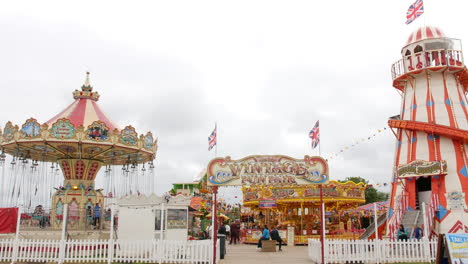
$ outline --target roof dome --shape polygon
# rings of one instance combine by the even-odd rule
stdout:
[[[81,88],[81,91],[76,89],[73,93],[75,101],[64,110],[45,123],[50,126],[58,120],[58,119],[65,118],[69,119],[74,126],[77,127],[83,125],[85,129],[95,121],[101,121],[105,123],[108,128],[112,131],[119,127],[115,123],[111,121],[108,117],[100,108],[97,103],[99,96],[98,92],[93,92],[89,80],[89,73],[88,71],[85,83]]]
[[[444,38],[446,37],[444,33],[439,28],[431,26],[423,26],[425,27],[421,27],[410,34],[406,44],[407,45],[411,44],[415,42],[427,39],[438,38]]]

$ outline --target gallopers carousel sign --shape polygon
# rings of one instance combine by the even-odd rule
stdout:
[[[311,157],[307,156],[300,160],[286,156],[276,155],[257,155],[243,158],[239,160],[233,160],[229,157],[223,158],[216,158],[211,161],[208,166],[208,185],[213,186],[233,186],[266,185],[299,185],[322,184],[328,183],[329,179],[328,164],[323,158],[316,156]]]

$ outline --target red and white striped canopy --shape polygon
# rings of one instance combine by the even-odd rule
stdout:
[[[436,38],[442,38],[446,37],[444,33],[439,28],[431,26],[423,26],[425,27],[421,27],[412,33],[410,35],[406,44],[407,45],[411,44],[418,41],[427,39]]]
[[[70,105],[64,110],[45,123],[50,127],[58,120],[62,118],[67,118],[76,127],[83,125],[85,129],[95,121],[100,121],[104,122],[111,132],[117,127],[100,108],[97,103],[100,95],[96,92],[92,92],[92,87],[89,82],[89,73],[87,73],[87,77],[85,83],[82,87],[82,91],[77,90],[72,94],[74,94],[75,102]]]

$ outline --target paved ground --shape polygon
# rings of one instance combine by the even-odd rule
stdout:
[[[227,254],[224,260],[221,260],[221,264],[232,264],[236,263],[249,264],[265,264],[269,263],[286,264],[309,264],[313,263],[308,257],[307,246],[282,246],[283,251],[271,252],[262,252],[256,248],[256,245],[247,245],[241,244],[239,245],[228,245]]]

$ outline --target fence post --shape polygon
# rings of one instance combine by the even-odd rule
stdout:
[[[68,214],[68,204],[65,204],[64,207],[63,217],[62,224],[62,231],[61,238],[59,246],[59,256],[58,263],[60,264],[64,263],[65,258],[66,244],[66,238]]]
[[[20,224],[21,218],[22,206],[19,206],[18,209],[18,213],[16,227],[16,231],[15,238],[13,246],[14,246],[13,248],[12,263],[16,263],[18,255],[19,245],[19,240]]]

